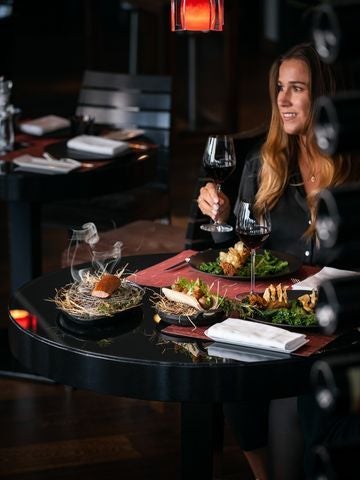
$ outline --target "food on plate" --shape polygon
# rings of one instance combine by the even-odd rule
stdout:
[[[119,287],[121,282],[119,277],[115,275],[106,273],[101,276],[100,280],[96,283],[92,291],[91,295],[96,297],[103,298],[107,298],[111,296]]]
[[[239,316],[246,317],[252,309],[249,305],[234,299],[219,295],[213,285],[209,285],[201,279],[191,280],[183,277],[179,277],[170,288],[162,288],[161,294],[155,294],[151,300],[157,312],[153,320],[158,324],[159,316],[167,321],[170,319],[170,323],[178,322],[184,324],[190,324],[193,326],[207,322],[220,321],[227,315],[235,314]]]
[[[212,293],[210,286],[200,279],[190,280],[184,278],[180,278],[169,288],[163,288],[162,291],[166,298],[171,301],[187,305],[200,311],[212,309],[216,309],[219,304],[219,296]]]
[[[302,295],[294,299],[288,299],[288,286],[282,286],[281,283],[276,286],[271,284],[262,295],[256,293],[250,294],[242,300],[247,303],[254,309],[251,313],[251,317],[264,321],[269,321],[273,323],[295,326],[312,326],[317,325],[315,314],[315,309],[317,301],[317,294],[316,290]]]
[[[187,317],[192,324],[190,317],[196,317],[206,312],[212,312],[217,313],[221,307],[222,298],[211,290],[212,286],[210,286],[200,279],[192,280],[182,277],[176,280],[169,288],[162,288],[160,296],[156,294],[151,300],[160,315],[180,317]]]
[[[265,308],[287,308],[289,304],[288,303],[287,290],[289,287],[279,284],[275,287],[272,283],[269,287],[267,287],[262,296],[255,293],[249,295],[249,300],[250,304],[259,305]]]
[[[316,290],[312,290],[311,294],[307,293],[299,297],[298,296],[298,300],[302,305],[304,310],[308,312],[314,312],[317,301],[317,294]]]
[[[54,299],[51,300],[55,302],[57,308],[71,317],[83,320],[91,320],[103,317],[110,317],[141,304],[145,292],[141,287],[123,277],[123,270],[113,275],[101,273],[94,273],[86,272],[81,281],[71,283],[57,290]]]
[[[220,251],[218,256],[215,261],[205,262],[200,264],[199,269],[204,272],[217,275],[250,277],[251,262],[250,251],[242,242],[237,242],[234,247],[230,247],[227,251]],[[262,252],[257,252],[256,255],[255,265],[256,275],[265,276],[274,274],[285,271],[288,267],[288,262],[277,257],[267,249]]]
[[[231,276],[236,275],[236,273],[240,268],[244,266],[250,256],[250,250],[241,242],[237,242],[234,246],[229,248],[227,252],[220,251],[219,256],[219,264],[223,271],[225,275]]]

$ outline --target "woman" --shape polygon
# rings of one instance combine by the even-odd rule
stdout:
[[[315,227],[317,201],[318,193],[322,190],[354,180],[357,176],[351,165],[350,159],[345,156],[330,157],[321,152],[317,145],[314,132],[314,101],[319,96],[332,94],[335,89],[335,82],[329,66],[322,63],[315,49],[309,44],[301,44],[293,48],[274,62],[270,72],[269,85],[272,108],[272,116],[266,140],[259,152],[251,153],[245,164],[240,184],[237,203],[242,200],[255,202],[255,206],[260,212],[267,205],[270,209],[272,228],[266,247],[296,255],[308,264],[316,264],[317,258]],[[268,478],[267,457],[268,402],[264,401],[255,405],[233,404],[225,406],[225,413],[233,427],[256,478],[263,480]],[[230,200],[223,194],[216,191],[213,183],[208,183],[199,191],[198,204],[202,213],[221,221],[228,221],[231,214]]]
[[[319,96],[332,94],[335,89],[335,83],[329,66],[322,63],[315,49],[310,44],[302,44],[293,48],[275,62],[270,71],[269,85],[272,108],[271,122],[266,140],[260,151],[250,155],[245,164],[239,189],[238,200],[254,201],[257,208],[261,211],[265,203],[271,208],[272,232],[265,247],[284,251],[302,258],[305,263],[315,264],[317,260],[316,250],[315,227],[317,195],[320,190],[342,184],[354,178],[350,158],[344,156],[330,157],[321,152],[317,145],[314,132],[314,100]],[[213,183],[208,183],[199,191],[198,204],[202,213],[222,221],[229,221],[231,209],[230,201],[225,195],[216,191]]]

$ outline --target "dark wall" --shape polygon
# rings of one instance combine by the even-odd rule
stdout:
[[[14,13],[12,17],[0,22],[0,41],[5,47],[0,50],[0,74],[12,79],[14,84],[12,101],[26,117],[52,113],[71,115],[74,111],[84,69],[89,68],[126,73],[129,69],[129,29],[131,12],[118,0],[14,0]],[[239,67],[241,62],[261,60],[262,36],[262,12],[263,0],[244,2],[237,0],[225,0],[225,30],[221,33],[201,34],[196,35],[196,55],[197,116],[200,127],[215,129],[236,127],[239,89],[243,81],[244,69]],[[138,73],[157,74],[171,74],[174,79],[174,101],[176,124],[181,128],[186,128],[188,116],[187,100],[188,96],[189,36],[170,32],[169,21],[170,1],[158,2],[156,8],[139,10],[138,63]]]

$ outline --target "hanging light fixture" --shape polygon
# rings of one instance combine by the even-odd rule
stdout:
[[[171,27],[172,31],[222,31],[224,22],[224,7],[223,0],[171,0]]]

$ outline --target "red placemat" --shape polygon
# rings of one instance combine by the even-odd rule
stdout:
[[[168,259],[129,276],[129,279],[141,285],[146,286],[161,287],[168,286],[175,282],[177,278],[184,277],[193,280],[199,278],[203,280],[208,284],[213,284],[212,290],[222,295],[233,298],[237,295],[249,292],[250,282],[237,279],[225,279],[216,277],[199,271],[186,264],[182,268],[178,268],[167,272],[165,269],[199,252],[192,250],[186,250]],[[319,271],[319,268],[310,266],[303,266],[296,274],[297,279],[302,280]],[[265,290],[272,281],[256,281],[256,290],[260,292]],[[285,285],[292,285],[291,281],[289,277],[285,277],[280,281]]]
[[[309,340],[309,342],[301,347],[299,349],[292,353],[292,355],[307,357],[317,352],[323,348],[335,339],[338,335],[324,335],[320,333],[308,333],[307,331],[306,335]],[[187,337],[195,339],[203,340],[211,342],[212,340],[204,334],[205,330],[210,326],[192,327],[186,327],[174,325],[169,325],[161,330],[161,333],[181,337]]]

